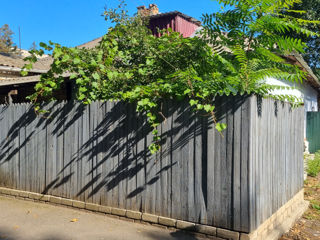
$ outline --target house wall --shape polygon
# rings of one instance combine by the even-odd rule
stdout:
[[[186,19],[179,16],[176,16],[175,20],[176,26],[176,30],[174,31],[182,33],[183,37],[191,37],[199,26],[191,22],[186,20]]]
[[[319,98],[318,92],[307,83],[305,82],[301,84],[299,83],[289,82],[284,80],[280,80],[272,78],[267,78],[266,82],[273,85],[278,85],[283,86],[294,87],[298,89],[290,90],[274,90],[273,94],[287,94],[295,96],[304,99],[305,118],[304,123],[304,135],[306,138],[306,132],[307,112],[309,112],[313,111],[318,112],[319,107],[318,106],[318,96]]]
[[[159,34],[158,29],[162,30],[163,29],[167,29],[171,28],[174,32],[180,32],[183,36],[184,37],[191,37],[199,26],[193,23],[178,15],[171,15],[159,18],[151,19],[149,25],[149,29],[151,30],[153,35],[157,37],[160,37],[160,32]]]

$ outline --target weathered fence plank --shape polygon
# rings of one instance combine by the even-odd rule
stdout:
[[[72,102],[55,102],[43,106],[50,110],[45,118],[37,117],[30,104],[21,104],[10,106],[0,106],[0,185],[115,207],[124,208],[244,232],[249,232],[255,229],[289,200],[303,187],[303,109],[291,109],[289,104],[276,102],[272,100],[238,96],[216,98],[216,121],[229,125],[222,134],[216,131],[211,117],[197,114],[190,108],[187,102],[165,101],[161,111],[165,119],[158,129],[162,137],[160,152],[154,155],[149,154],[148,146],[152,140],[151,130],[144,116],[135,113],[135,106],[118,102],[95,102],[87,106]]]

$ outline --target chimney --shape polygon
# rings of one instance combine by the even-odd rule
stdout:
[[[159,14],[159,9],[157,5],[155,4],[151,4],[150,3],[149,8],[150,15],[155,15]]]
[[[156,4],[150,4],[148,9],[147,7],[146,9],[146,6],[141,6],[137,7],[138,11],[138,15],[143,16],[143,17],[155,15],[159,13],[159,9]]]

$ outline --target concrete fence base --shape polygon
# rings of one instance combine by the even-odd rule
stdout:
[[[303,189],[284,205],[253,232],[249,234],[229,230],[206,225],[197,224],[190,222],[144,213],[94,204],[54,196],[35,193],[0,187],[0,194],[3,195],[23,199],[49,203],[59,205],[96,212],[133,220],[135,222],[139,222],[148,223],[181,230],[197,234],[213,239],[252,240],[257,240],[261,239],[268,240],[277,240],[281,235],[289,230],[297,219],[301,217],[308,207],[309,203],[304,200],[304,194]]]

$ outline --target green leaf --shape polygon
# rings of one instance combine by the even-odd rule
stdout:
[[[217,123],[215,127],[219,132],[221,132],[227,128],[227,125],[223,123]]]
[[[20,72],[22,76],[27,76],[28,75],[28,71],[23,70]]]
[[[184,95],[186,95],[190,93],[191,91],[191,89],[187,89],[184,91]]]
[[[64,55],[62,59],[62,62],[67,62],[70,58],[70,56],[68,55]]]
[[[81,62],[80,58],[76,57],[78,58],[74,58],[73,63],[75,64],[79,64]]]
[[[92,77],[96,80],[100,80],[100,75],[99,74],[95,72],[95,73],[92,74]]]
[[[208,112],[212,112],[214,108],[213,106],[209,105],[204,105],[204,110]]]
[[[191,99],[189,102],[190,105],[193,106],[197,104],[198,104],[198,100]]]

